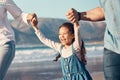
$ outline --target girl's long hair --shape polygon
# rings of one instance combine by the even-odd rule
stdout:
[[[80,57],[81,61],[86,65],[87,63],[86,56],[86,52],[83,40],[82,39],[82,43],[80,53],[81,54]],[[59,27],[59,29],[63,26],[67,28],[68,28],[72,35],[73,33],[74,35],[74,28],[72,23],[67,22],[63,24]],[[61,56],[59,53],[53,61],[58,61],[58,60]],[[74,43],[74,38],[73,41]]]
[[[81,53],[80,58],[82,62],[86,65],[87,64],[86,55],[86,51],[83,39],[82,42],[80,53]]]

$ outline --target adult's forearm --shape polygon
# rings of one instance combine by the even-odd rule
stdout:
[[[78,15],[80,16],[80,20],[91,21],[100,21],[105,20],[104,15],[103,9],[100,7],[96,7],[98,8],[95,8],[85,12],[82,12]]]

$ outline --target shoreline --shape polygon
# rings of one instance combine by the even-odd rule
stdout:
[[[5,78],[5,80],[61,80],[62,76],[61,67],[60,61],[56,62],[54,62],[51,60],[52,61],[47,61],[33,62],[21,63],[17,63],[11,64],[11,65],[9,69]],[[102,62],[99,60],[95,60],[95,62],[90,60],[88,60],[88,64],[86,66],[87,69],[90,73],[93,79],[94,80],[104,80],[103,70],[102,66]]]

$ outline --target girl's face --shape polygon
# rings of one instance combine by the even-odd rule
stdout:
[[[70,46],[72,43],[74,38],[74,34],[71,34],[71,33],[68,28],[67,28],[63,26],[59,29],[59,38],[62,45],[66,46]]]

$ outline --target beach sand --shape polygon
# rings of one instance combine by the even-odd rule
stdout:
[[[60,61],[56,62],[50,61],[41,61],[39,62],[35,62],[19,63],[15,63],[11,65],[9,69],[5,78],[5,80],[63,80],[61,79],[62,75],[60,63]],[[88,63],[86,67],[90,73],[93,79],[94,80],[104,80],[104,76],[102,66],[102,62],[97,58],[98,61],[88,60]]]
[[[102,72],[96,72],[91,74],[93,79],[94,80],[105,80],[104,77],[104,73]]]
[[[94,80],[106,80],[104,79],[103,66],[103,58],[101,57],[97,57],[93,58],[90,58],[87,60],[88,62],[86,67],[87,69],[90,73],[93,79]]]

